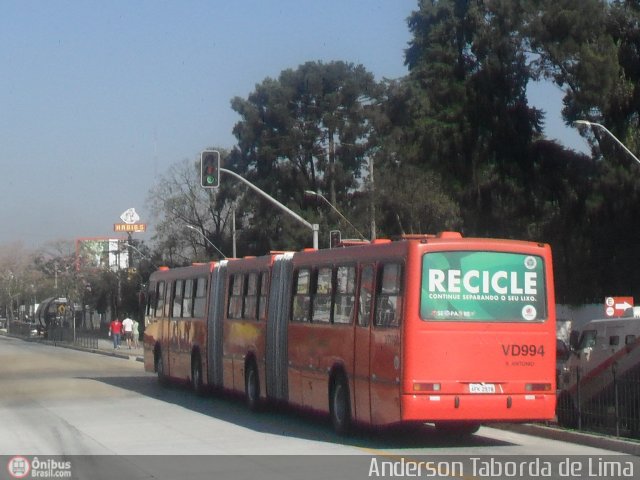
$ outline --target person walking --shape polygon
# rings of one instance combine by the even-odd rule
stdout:
[[[133,329],[134,322],[128,315],[122,322],[122,327],[124,331],[124,337],[126,341],[128,349],[132,349]]]
[[[139,347],[139,322],[136,320],[134,320],[133,325],[133,340],[134,348],[138,349]]]
[[[120,348],[120,339],[122,331],[122,324],[117,317],[111,321],[109,329],[109,336],[112,336],[113,342],[114,350]]]

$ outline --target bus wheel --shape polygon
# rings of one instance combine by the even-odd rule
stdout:
[[[341,374],[336,376],[331,385],[330,394],[330,415],[333,427],[336,432],[341,435],[348,433],[350,427],[351,421],[350,402],[348,386],[344,375]]]
[[[576,428],[578,424],[578,414],[573,400],[570,394],[566,392],[562,392],[557,402],[556,409],[557,420],[559,425],[566,428]]]
[[[192,358],[191,367],[191,384],[192,388],[197,395],[203,395],[203,388],[202,369],[200,357],[198,354],[194,354]]]
[[[260,391],[259,378],[256,366],[252,361],[246,366],[245,373],[245,394],[247,407],[251,410],[254,411],[258,410],[260,399]]]
[[[437,430],[442,433],[446,435],[451,435],[462,436],[471,435],[477,432],[480,427],[480,423],[475,422],[453,421],[447,421],[443,422],[437,422],[435,425]]]
[[[164,370],[164,364],[161,351],[159,348],[156,352],[156,360],[155,360],[157,376],[159,383],[163,385],[166,384],[166,378]]]

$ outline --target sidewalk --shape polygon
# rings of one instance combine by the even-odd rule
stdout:
[[[27,337],[13,336],[14,338],[19,338],[25,341],[38,342],[45,344],[53,345],[64,348],[69,348],[93,353],[97,353],[110,356],[114,356],[119,358],[130,359],[142,362],[144,353],[142,343],[140,340],[138,348],[133,348],[129,349],[126,345],[126,342],[121,341],[121,345],[119,349],[114,349],[111,337],[98,338],[97,348],[86,347],[65,342],[56,342],[44,339],[40,337]],[[7,336],[12,336],[8,334],[6,329],[0,329],[0,335]]]
[[[132,347],[130,350],[127,346],[125,341],[121,339],[121,344],[119,349],[114,349],[113,341],[110,337],[98,339],[98,353],[115,356],[122,358],[131,358],[139,361],[143,361],[143,350],[142,343],[140,340],[138,348]]]

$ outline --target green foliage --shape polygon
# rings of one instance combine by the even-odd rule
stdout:
[[[262,81],[246,99],[235,97],[230,103],[241,119],[233,129],[239,144],[224,156],[225,167],[237,172],[312,223],[320,224],[321,231],[350,228],[325,205],[304,203],[303,191],[312,190],[321,193],[363,232],[375,219],[378,237],[456,229],[467,235],[530,239],[551,243],[554,253],[558,300],[565,303],[596,301],[609,294],[630,294],[640,297],[637,244],[640,239],[638,166],[607,134],[586,127],[580,130],[593,147],[593,159],[566,149],[543,136],[544,113],[528,104],[527,87],[533,81],[549,81],[564,91],[562,115],[568,124],[581,118],[604,124],[634,152],[640,148],[640,3],[636,0],[420,0],[407,21],[412,37],[404,56],[409,73],[399,80],[377,82],[364,66],[343,62],[309,62]],[[174,227],[188,218],[209,238],[229,248],[229,206],[234,205],[239,225],[238,254],[261,254],[272,249],[297,249],[311,244],[311,231],[243,187],[229,186],[207,199],[197,192],[181,190],[179,178],[174,176],[172,189],[165,185],[155,191],[160,217],[164,217],[157,230],[164,252],[185,260],[203,253],[202,246]]]
[[[374,146],[369,142],[373,134],[373,108],[383,90],[363,67],[343,62],[308,62],[295,70],[284,70],[277,80],[265,79],[246,100],[237,97],[232,100],[232,107],[241,117],[234,130],[242,160],[237,166],[242,167],[238,172],[292,210],[301,211],[304,190],[324,192],[333,205],[340,209],[348,208],[352,204],[354,192],[361,189],[363,170]],[[263,201],[258,200],[252,208],[249,241],[257,247],[273,249],[294,248],[310,244],[311,233]],[[307,212],[305,218],[315,215]]]

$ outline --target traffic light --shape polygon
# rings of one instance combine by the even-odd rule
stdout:
[[[215,150],[210,150],[201,152],[201,186],[207,188],[215,188],[219,187],[220,181],[220,153]]]

